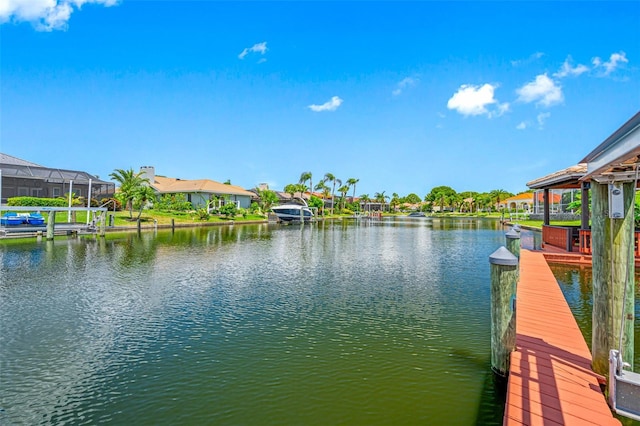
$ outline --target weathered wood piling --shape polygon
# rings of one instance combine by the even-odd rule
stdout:
[[[491,367],[494,372],[503,377],[508,376],[510,354],[515,347],[515,314],[514,309],[516,289],[518,274],[518,259],[508,250],[503,246],[489,256],[491,267]]]

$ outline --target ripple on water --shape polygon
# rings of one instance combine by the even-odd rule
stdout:
[[[485,230],[439,231],[420,226],[337,226],[318,224],[311,227],[267,227],[216,229],[198,234],[190,232],[128,238],[102,245],[89,240],[55,245],[42,252],[38,268],[28,268],[34,257],[29,251],[0,251],[2,270],[0,285],[0,318],[4,332],[0,339],[2,421],[32,424],[60,423],[173,424],[178,423],[295,424],[447,422],[453,414],[465,424],[474,423],[488,367],[488,254],[495,250],[496,234]],[[462,239],[477,239],[477,248],[458,249]]]

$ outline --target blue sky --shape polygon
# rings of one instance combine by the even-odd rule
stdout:
[[[0,151],[49,167],[85,170],[106,179],[113,170],[154,166],[157,174],[186,179],[207,178],[251,188],[265,181],[273,190],[298,181],[302,172],[311,171],[314,185],[328,172],[343,180],[358,178],[357,195],[377,192],[426,195],[434,186],[449,185],[457,191],[526,190],[526,182],[577,163],[640,109],[640,2],[636,1],[366,2],[285,2],[21,0],[0,0]]]

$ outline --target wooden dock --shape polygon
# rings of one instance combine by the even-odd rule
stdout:
[[[503,425],[621,425],[613,415],[599,386],[605,379],[591,370],[591,354],[556,280],[541,252],[522,250],[520,260],[520,278],[517,286],[516,305],[516,350],[511,353],[509,379]]]

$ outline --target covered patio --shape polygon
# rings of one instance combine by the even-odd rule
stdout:
[[[588,255],[592,255],[592,241],[590,217],[590,205],[589,198],[591,187],[592,169],[605,167],[598,163],[606,156],[615,156],[621,150],[620,146],[624,145],[627,152],[625,159],[615,164],[606,166],[600,174],[598,182],[635,182],[637,187],[636,165],[638,160],[635,151],[640,155],[640,149],[632,144],[639,144],[640,113],[638,113],[610,136],[578,164],[526,183],[529,188],[543,191],[543,215],[542,238],[543,248],[549,248],[553,251],[561,250],[569,253],[573,252]],[[552,213],[550,208],[551,204],[551,190],[579,189],[581,194],[580,226],[565,226],[551,225]],[[636,257],[640,257],[640,229],[635,232],[634,245],[634,252]],[[611,185],[609,191],[616,191],[617,186]]]

